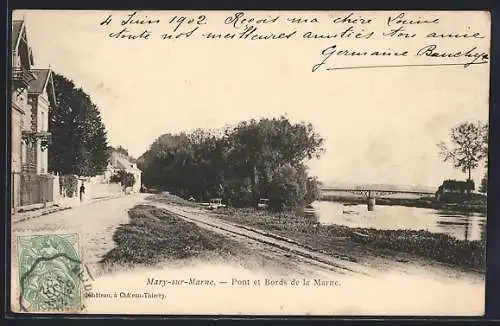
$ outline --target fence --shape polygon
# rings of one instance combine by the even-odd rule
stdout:
[[[39,175],[27,173],[14,172],[12,175],[12,180],[11,184],[12,190],[12,206],[14,209],[19,207],[36,204],[41,204],[54,201],[54,176],[48,175]]]

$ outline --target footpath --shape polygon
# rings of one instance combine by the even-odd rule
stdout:
[[[79,199],[63,200],[58,203],[50,203],[45,206],[41,206],[32,208],[28,210],[21,211],[11,215],[11,223],[14,224],[28,220],[51,214],[58,212],[67,210],[86,205],[90,205],[104,201],[124,196],[124,194],[117,194],[104,197],[88,199],[81,201]]]

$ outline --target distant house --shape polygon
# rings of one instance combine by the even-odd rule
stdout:
[[[464,181],[450,180],[445,180],[439,187],[436,193],[436,199],[444,201],[456,201],[463,200],[467,196],[475,190],[475,183],[471,180]]]
[[[134,175],[135,182],[132,188],[132,192],[139,192],[141,188],[141,183],[142,171],[137,167],[136,163],[131,162],[129,158],[121,153],[115,151],[111,151],[110,156],[109,163],[107,168],[104,173],[104,179],[109,183],[110,178],[118,172],[118,171],[123,170]]]

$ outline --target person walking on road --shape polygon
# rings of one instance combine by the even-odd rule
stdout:
[[[85,187],[83,183],[83,181],[79,191],[80,199],[80,201],[83,201],[83,196],[85,192]]]

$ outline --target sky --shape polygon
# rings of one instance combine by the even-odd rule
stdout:
[[[466,72],[463,67],[435,67],[396,69],[360,69],[313,73],[310,66],[319,62],[321,50],[332,42],[323,40],[309,41],[239,42],[187,40],[166,41],[161,39],[126,41],[107,37],[114,27],[98,25],[110,12],[23,11],[14,13],[15,18],[25,18],[36,67],[49,67],[71,79],[88,94],[99,107],[111,146],[122,145],[136,158],[145,152],[156,138],[165,133],[174,133],[200,128],[217,128],[251,118],[287,116],[294,122],[310,122],[325,141],[325,152],[320,159],[309,162],[310,172],[325,182],[354,183],[380,183],[437,186],[445,179],[465,179],[466,175],[441,160],[436,143],[448,139],[449,129],[464,121],[488,121],[489,64],[470,67]],[[478,185],[484,171],[478,168],[472,176]],[[163,20],[173,13],[152,13]],[[232,13],[218,13],[222,18]],[[114,12],[115,17],[127,14]]]

